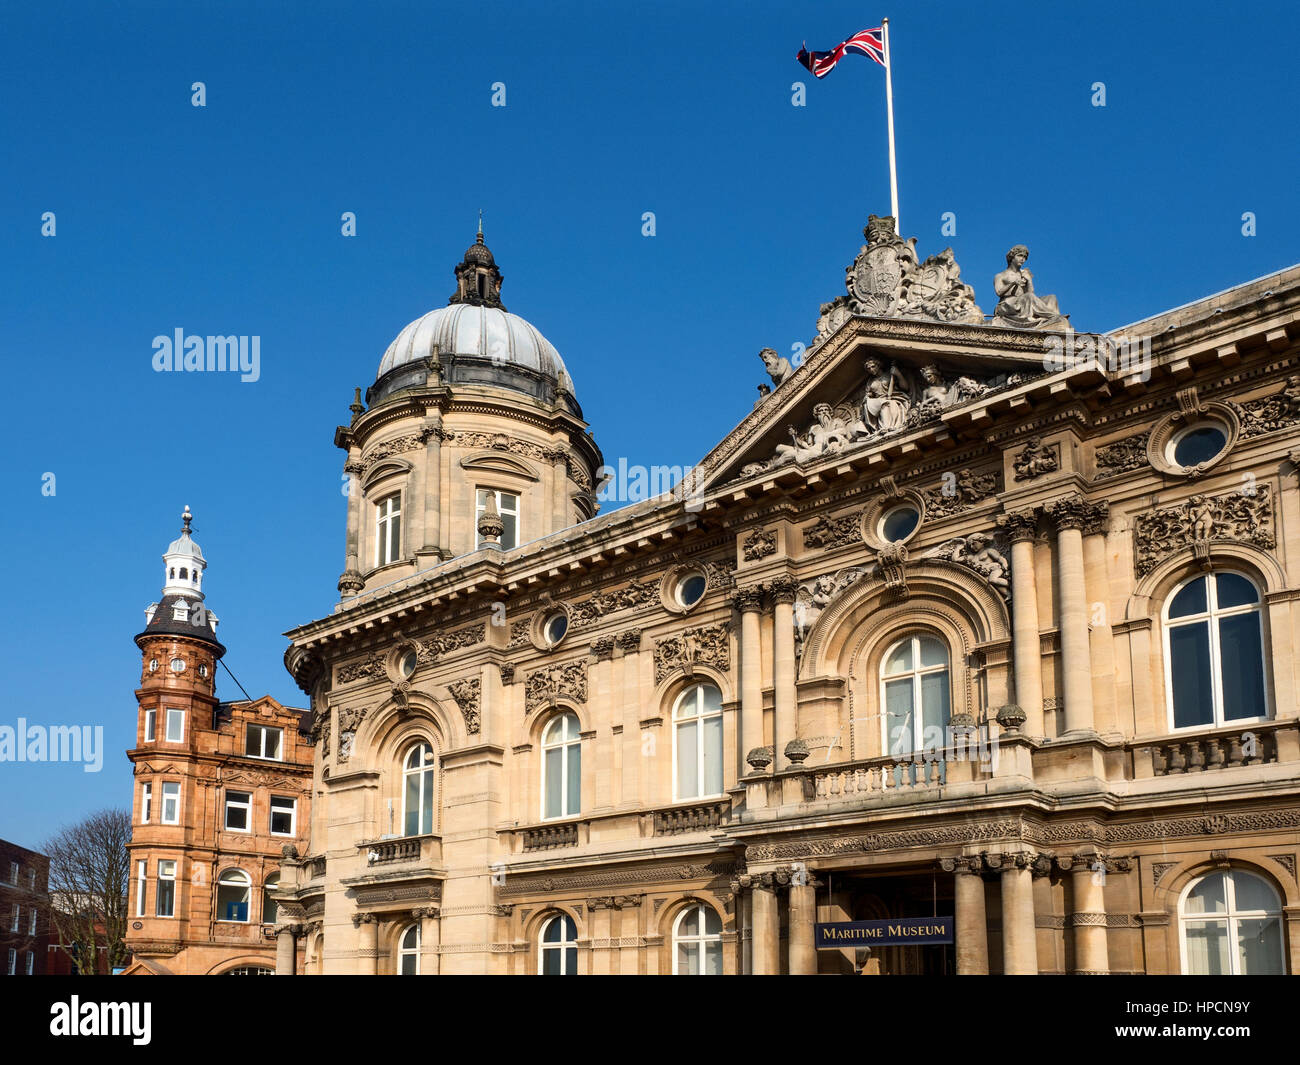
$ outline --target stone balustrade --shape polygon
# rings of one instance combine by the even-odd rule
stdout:
[[[1143,740],[1130,744],[1133,775],[1139,777],[1203,773],[1226,768],[1294,760],[1294,750],[1297,745],[1297,722],[1264,722],[1196,733],[1163,737],[1157,740]]]
[[[578,826],[576,822],[569,822],[561,824],[544,825],[523,829],[521,833],[523,851],[528,852],[557,849],[578,845]]]
[[[715,829],[729,822],[730,800],[724,799],[684,806],[677,806],[654,811],[654,836],[673,835]]]
[[[399,866],[405,864],[435,865],[441,861],[441,842],[438,836],[427,834],[426,835],[364,841],[358,845],[368,867],[372,869],[387,866]]]

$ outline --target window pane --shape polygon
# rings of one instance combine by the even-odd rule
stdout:
[[[417,956],[414,954],[403,954],[401,958],[401,975],[416,975]]]
[[[1211,921],[1186,924],[1187,970],[1194,975],[1221,975],[1229,973],[1228,939],[1226,921]]]
[[[1245,578],[1237,574],[1229,573],[1217,574],[1216,583],[1217,604],[1220,610],[1259,602],[1258,593],[1253,584]]]
[[[415,950],[418,945],[418,928],[415,926],[410,926],[402,937],[401,946],[403,950]]]
[[[159,880],[156,893],[156,916],[169,917],[173,915],[174,899],[174,880]]]
[[[893,650],[886,659],[884,670],[885,675],[894,675],[910,671],[912,667],[912,661],[911,640],[906,640]]]
[[[705,956],[704,975],[722,975],[722,946],[720,942],[711,942],[704,945]]]
[[[427,833],[432,832],[433,820],[433,769],[426,769],[422,774],[422,795],[420,833]]]
[[[556,948],[543,949],[543,975],[562,975],[561,969],[562,951]]]
[[[1172,687],[1174,707],[1174,724],[1176,728],[1213,723],[1212,692],[1210,670],[1208,623],[1202,622],[1169,629]]]
[[[1238,873],[1233,876],[1236,911],[1275,911],[1279,909],[1279,900],[1269,885],[1260,878],[1246,874]]]
[[[712,685],[703,685],[700,690],[702,704],[704,712],[715,711],[720,711],[722,706],[722,699],[720,690]]]
[[[1226,436],[1220,429],[1210,426],[1203,426],[1190,430],[1179,438],[1174,448],[1174,461],[1181,466],[1191,467],[1210,460],[1222,451],[1226,443]]]
[[[678,975],[699,975],[698,956],[698,950],[696,944],[678,944]]]
[[[264,756],[270,758],[278,758],[281,735],[280,730],[276,729],[266,729],[264,735]]]
[[[921,676],[923,724],[925,729],[936,728],[942,730],[947,726],[949,718],[949,677],[946,671]],[[923,732],[923,739],[929,738]]]
[[[408,836],[420,835],[420,816],[419,771],[406,774],[405,817],[404,833]]]
[[[678,797],[683,798],[699,795],[698,755],[698,724],[695,720],[677,724]]]
[[[1184,913],[1189,914],[1227,913],[1224,876],[1220,873],[1214,873],[1201,880],[1188,894],[1184,907]]]
[[[920,638],[919,643],[920,668],[947,665],[947,654],[945,646],[940,641],[930,638]]]
[[[721,715],[715,715],[704,719],[704,765],[703,769],[705,794],[720,794],[723,789],[723,720]]]
[[[562,748],[553,748],[545,752],[545,817],[557,817],[562,815]]]
[[[721,933],[722,929],[721,920],[718,914],[711,907],[704,907],[705,916],[704,927],[705,932],[710,935],[717,935]]]
[[[1282,961],[1281,928],[1279,917],[1243,919],[1238,924],[1237,949],[1241,975],[1285,975]]]
[[[1205,612],[1207,608],[1207,590],[1205,578],[1198,578],[1182,588],[1170,603],[1168,617],[1173,618],[1183,617]]]
[[[567,788],[567,802],[566,813],[570,815],[578,813],[581,808],[580,800],[581,786],[581,755],[580,744],[571,744],[568,748],[567,767],[568,771]]]
[[[699,906],[693,906],[682,915],[678,927],[678,937],[698,936],[700,932],[699,917]]]
[[[513,514],[502,513],[501,518],[504,527],[500,541],[502,549],[508,550],[518,546],[518,518]]]
[[[1219,631],[1222,660],[1223,714],[1225,719],[1264,716],[1266,711],[1261,646],[1260,621],[1258,613],[1253,611],[1246,614],[1219,619]]]
[[[913,695],[911,678],[888,682],[885,688],[886,734],[889,754],[910,753],[913,749]]]
[[[572,975],[576,975],[578,971],[577,966],[577,950],[575,946],[574,948],[569,948],[564,951],[565,965],[565,974]]]

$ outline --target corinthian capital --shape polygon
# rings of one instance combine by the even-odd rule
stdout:
[[[788,576],[781,576],[771,581],[770,588],[774,602],[780,604],[791,604],[796,601],[798,590],[798,583],[794,577]]]
[[[1038,525],[1038,513],[1036,509],[1031,508],[1022,510],[1010,511],[997,517],[996,524],[1003,531],[1009,542],[1031,541],[1036,537]]]
[[[737,588],[733,596],[733,600],[737,609],[744,613],[761,611],[763,599],[762,586],[756,585],[743,587]]]
[[[1047,503],[1044,510],[1059,530],[1070,529],[1082,529],[1089,520],[1091,507],[1079,495],[1073,495]]]

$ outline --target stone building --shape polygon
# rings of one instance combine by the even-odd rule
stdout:
[[[556,349],[500,302],[502,277],[480,234],[459,265],[452,300],[402,329],[335,439],[351,479],[340,603],[331,614],[290,631],[286,663],[315,710],[310,844],[281,868],[284,957],[297,939],[305,973],[1073,973],[1294,972],[1300,965],[1300,729],[1294,671],[1300,631],[1300,376],[1296,376],[1300,266],[1102,335],[1084,332],[1034,287],[1019,245],[995,279],[996,310],[985,316],[949,249],[922,261],[888,218],[872,218],[842,295],[823,306],[815,338],[797,367],[768,350],[759,401],[672,493],[595,517],[595,495],[606,471]],[[953,942],[818,950],[817,924],[940,917],[956,918]]]
[[[296,853],[305,838],[310,811],[312,750],[308,741],[310,712],[283,706],[271,697],[222,703],[216,696],[216,670],[225,650],[215,636],[218,619],[206,604],[202,585],[207,563],[191,534],[191,514],[186,506],[182,534],[166,549],[163,598],[146,609],[146,628],[134,639],[142,654],[136,745],[128,754],[134,769],[133,827],[130,845],[129,923],[126,944],[134,956],[126,974],[263,974],[295,966],[275,957],[276,889],[282,852]]]

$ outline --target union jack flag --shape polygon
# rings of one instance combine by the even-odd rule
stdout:
[[[797,54],[797,60],[819,79],[824,78],[847,53],[853,52],[867,56],[885,67],[882,27],[862,31],[847,39],[831,51],[810,52],[804,47]]]

